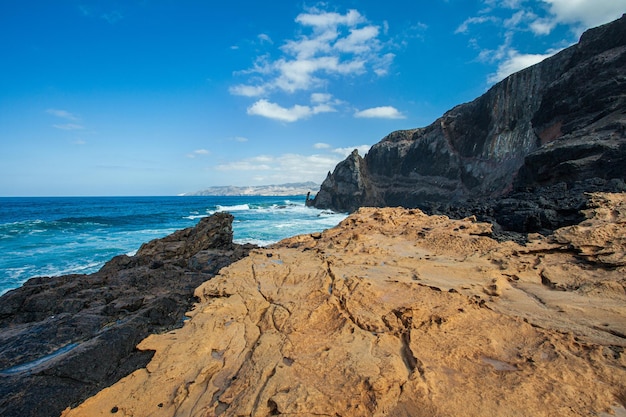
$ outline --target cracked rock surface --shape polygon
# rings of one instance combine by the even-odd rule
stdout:
[[[490,238],[491,225],[469,218],[457,220],[399,208],[361,209],[332,230],[287,239],[269,248],[254,250],[249,256],[222,270],[221,274],[200,286],[195,293],[198,300],[183,328],[160,335],[148,336],[138,348],[157,352],[149,364],[62,415],[69,416],[303,416],[609,416],[626,414],[626,196],[622,194],[596,194],[582,224],[559,229],[551,236],[531,235],[525,246],[512,242],[500,243]]]

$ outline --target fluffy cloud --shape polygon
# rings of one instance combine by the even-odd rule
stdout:
[[[308,117],[312,114],[312,110],[310,106],[295,105],[289,109],[263,99],[256,102],[246,110],[249,115],[255,115],[286,122],[294,122],[300,119]]]
[[[254,115],[261,116],[272,119],[285,122],[292,122],[322,113],[335,112],[336,110],[334,106],[341,103],[339,100],[334,100],[330,94],[315,93],[311,95],[311,105],[295,105],[289,108],[283,107],[276,103],[271,102],[265,99],[258,100],[247,109],[248,115]]]
[[[591,1],[579,0],[541,0],[548,4],[550,13],[556,23],[571,24],[586,28],[596,26],[619,18],[626,10],[626,0],[595,0]]]
[[[265,87],[261,86],[239,85],[229,87],[230,94],[237,95],[249,97],[257,97],[262,95],[266,92]]]
[[[356,10],[350,10],[343,14],[312,8],[296,17],[295,22],[300,25],[302,34],[293,39],[285,40],[279,48],[271,52],[279,54],[273,58],[271,53],[265,54],[257,57],[252,68],[234,74],[246,78],[243,82],[230,87],[229,92],[234,95],[259,98],[248,109],[248,114],[263,116],[283,121],[290,122],[324,112],[335,111],[335,107],[339,102],[330,103],[329,99],[316,99],[315,94],[324,97],[323,93],[315,93],[311,98],[311,105],[294,104],[288,107],[268,100],[273,93],[284,93],[291,94],[323,88],[327,91],[333,82],[339,82],[344,78],[367,74],[378,76],[386,76],[395,56],[392,52],[384,51],[386,45],[381,39],[381,28],[368,22],[366,18]]]
[[[507,53],[508,57],[499,63],[496,72],[488,76],[488,83],[495,83],[500,81],[510,75],[521,70],[540,62],[554,54],[553,53],[541,54],[522,54],[511,48]]]
[[[381,106],[367,109],[360,111],[358,111],[353,115],[358,118],[374,118],[397,119],[402,119],[406,117],[395,108],[391,106]]]
[[[303,13],[297,16],[295,20],[302,25],[314,27],[317,30],[322,30],[335,27],[341,25],[354,26],[365,21],[365,19],[357,10],[351,9],[344,16],[335,12],[326,12],[313,8],[307,13]]]

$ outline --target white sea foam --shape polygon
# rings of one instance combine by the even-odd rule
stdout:
[[[202,218],[208,217],[210,215],[208,214],[201,215],[199,214],[194,214],[196,215],[191,215],[183,217],[185,219],[192,220],[196,220]]]
[[[66,265],[63,267],[59,268],[51,266],[48,269],[49,272],[44,275],[48,276],[58,276],[71,274],[82,273],[87,273],[94,272],[101,267],[105,263],[101,262],[97,262],[93,261],[88,263],[74,263]]]
[[[233,242],[239,244],[253,244],[262,247],[268,246],[277,242],[277,240],[270,240],[258,239],[250,238],[247,238],[243,239],[233,239]]]
[[[216,205],[216,211],[220,212],[225,211],[239,211],[250,210],[250,206],[247,204],[239,204],[241,205],[224,206],[220,205]]]

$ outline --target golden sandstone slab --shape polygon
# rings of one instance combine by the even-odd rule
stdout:
[[[64,411],[63,416],[408,416],[626,416],[626,199],[623,195],[597,194],[583,224],[560,229],[550,237],[533,236],[525,247],[512,242],[499,243],[489,237],[490,225],[472,219],[454,220],[399,208],[361,209],[336,227],[319,234],[297,236],[260,250],[227,268],[195,291],[199,300],[184,327],[170,333],[148,337],[138,347],[157,351],[151,363],[71,410]]]

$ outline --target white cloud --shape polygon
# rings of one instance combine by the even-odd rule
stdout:
[[[80,120],[78,117],[71,113],[65,110],[57,109],[47,109],[45,112],[54,116],[68,120],[72,121],[76,121]]]
[[[491,0],[485,0],[484,4],[488,7],[487,14],[469,18],[457,28],[456,33],[467,33],[471,24],[479,24],[487,22],[497,23],[501,21],[506,29],[529,30],[536,35],[547,35],[559,24],[567,25],[578,36],[585,29],[607,23],[620,17],[626,10],[626,0],[539,0],[539,7],[522,0],[495,1]],[[511,17],[501,19],[493,15],[498,10],[504,14],[514,12]]]
[[[508,51],[508,57],[499,64],[496,72],[489,75],[488,80],[489,83],[494,83],[500,81],[510,75],[521,70],[540,62],[554,54],[555,53],[541,54],[521,54],[515,50],[512,49]]]
[[[536,35],[547,35],[555,28],[557,23],[554,19],[548,18],[537,18],[529,24],[530,30]]]
[[[283,107],[276,103],[271,102],[265,99],[261,99],[256,102],[247,109],[248,115],[256,115],[285,122],[294,122],[321,113],[336,112],[335,105],[341,104],[341,101],[333,99],[331,94],[323,93],[313,93],[311,96],[311,106],[297,104],[289,108]]]
[[[358,118],[375,118],[398,119],[402,119],[406,117],[395,108],[391,106],[381,106],[367,109],[360,111],[358,111],[353,115]]]
[[[332,27],[340,25],[346,25],[352,27],[365,21],[365,19],[357,10],[351,9],[344,15],[333,12],[327,12],[314,8],[309,10],[309,13],[305,13],[301,14],[296,17],[296,22],[306,26],[312,26],[318,30],[324,28]]]
[[[197,149],[199,150],[194,150],[194,151],[186,155],[187,157],[192,159],[198,157],[198,156],[209,155],[210,153],[208,150],[204,149]]]
[[[53,127],[58,129],[65,130],[80,130],[84,129],[84,126],[78,124],[72,123],[69,123],[65,124],[54,124]]]
[[[311,102],[314,103],[327,103],[331,101],[332,99],[332,95],[327,93],[314,93],[312,94],[311,95]]]
[[[312,109],[308,106],[296,105],[290,108],[285,108],[275,103],[270,102],[264,99],[260,99],[247,109],[247,113],[250,115],[255,115],[286,122],[294,122],[303,118],[309,117],[312,113]]]
[[[359,29],[351,29],[348,36],[337,40],[333,47],[342,52],[348,52],[358,54],[367,53],[371,47],[369,43],[376,40],[379,34],[379,27],[370,25]]]
[[[368,152],[371,147],[371,145],[361,145],[357,146],[340,148],[334,148],[333,152],[338,154],[344,157],[344,158],[351,154],[355,149],[358,151],[361,156],[363,156]]]
[[[378,62],[373,67],[375,73],[379,76],[383,76],[387,75],[392,62],[396,55],[392,53],[388,53],[379,58]]]
[[[237,85],[229,87],[229,92],[234,95],[237,95],[249,97],[257,97],[263,95],[265,92],[265,87],[261,86],[241,85]]]
[[[273,44],[273,42],[269,35],[262,33],[257,36],[257,38],[262,42],[266,42],[272,44]]]
[[[391,53],[383,50],[390,45],[380,40],[381,28],[368,22],[366,18],[356,10],[350,10],[343,14],[312,8],[296,17],[295,22],[301,26],[300,34],[295,38],[285,40],[277,51],[279,55],[273,59],[271,54],[264,54],[257,57],[252,68],[236,72],[234,76],[245,76],[244,82],[231,86],[229,92],[234,95],[263,98],[248,107],[248,114],[263,116],[290,122],[321,113],[333,111],[338,103],[323,98],[322,93],[312,93],[310,107],[296,104],[291,107],[269,101],[272,94],[281,92],[291,94],[301,91],[312,91],[319,88],[327,90],[335,82],[340,82],[345,78],[368,74],[383,76],[387,74],[395,56]],[[263,39],[268,35],[261,34],[258,38]]]
[[[331,148],[331,145],[330,145],[326,143],[322,143],[320,142],[321,143],[316,143],[312,146],[316,149],[326,149]]]
[[[471,17],[465,20],[455,31],[455,33],[468,33],[470,25],[482,24],[488,22],[496,22],[499,20],[495,17],[491,16],[480,16],[478,17]]]
[[[239,142],[241,143],[248,142],[248,138],[240,136],[235,136],[233,139],[234,141]]]
[[[557,52],[566,45],[567,40],[558,40],[546,50],[520,52],[520,48],[527,47],[530,43],[519,44],[516,40],[517,35],[524,32],[539,36],[549,35],[558,25],[565,25],[577,38],[585,29],[603,24],[618,18],[626,11],[626,0],[541,0],[534,2],[519,0],[507,0],[501,1],[483,0],[485,7],[478,16],[468,18],[456,29],[455,33],[468,34],[474,25],[490,24],[495,27],[495,33],[502,33],[501,44],[497,49],[481,49],[475,37],[469,42],[480,50],[477,60],[497,66],[495,72],[489,75],[487,81],[491,83],[499,81],[511,74],[541,61]],[[571,38],[569,42],[574,43],[575,38]]]
[[[77,130],[82,130],[86,127],[76,122],[80,122],[80,118],[77,116],[66,110],[58,109],[51,109],[53,108],[45,110],[46,113],[56,117],[70,122],[66,123],[58,124],[54,124],[51,126],[57,129],[70,131]]]
[[[626,0],[541,0],[548,4],[550,13],[556,22],[566,24],[581,25],[585,28],[597,26],[619,18],[626,10]]]

